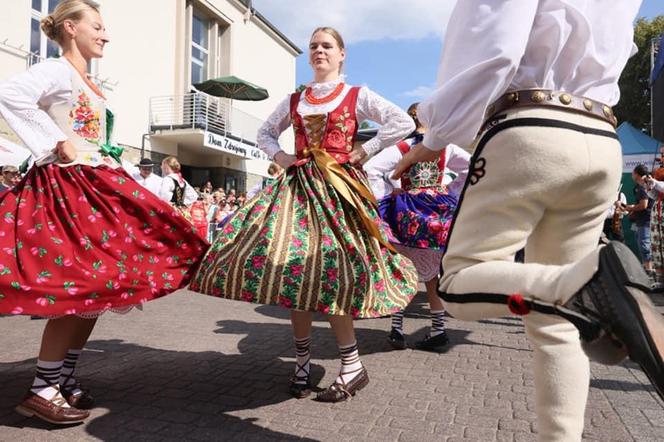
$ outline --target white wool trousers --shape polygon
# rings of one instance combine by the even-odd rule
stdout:
[[[439,288],[447,310],[458,319],[473,320],[511,315],[507,301],[512,294],[549,303],[564,303],[595,274],[598,264],[598,243],[606,211],[617,196],[622,169],[621,149],[613,128],[609,123],[583,114],[548,108],[524,108],[506,112],[495,119],[479,138],[466,184],[448,241]],[[589,383],[589,362],[582,350],[578,331],[572,324],[557,316],[533,312],[523,315],[526,333],[534,352],[534,374],[539,441],[581,441]],[[514,254],[525,246],[525,263],[514,262]]]

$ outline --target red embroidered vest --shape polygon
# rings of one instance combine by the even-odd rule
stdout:
[[[341,164],[348,162],[348,155],[353,149],[358,126],[355,110],[360,87],[352,87],[337,107],[326,115],[313,115],[302,117],[297,111],[297,107],[300,101],[301,92],[292,94],[290,100],[291,119],[295,136],[296,156],[300,159],[304,158],[303,152],[307,148],[319,148],[325,150]]]

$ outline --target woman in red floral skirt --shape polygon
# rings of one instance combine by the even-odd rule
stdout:
[[[85,75],[90,59],[101,57],[108,38],[96,4],[88,0],[64,0],[41,22],[44,33],[62,47],[64,56],[40,63],[0,85],[0,113],[37,159],[35,165],[16,187],[0,196],[0,252],[3,256],[0,266],[0,313],[37,315],[49,318],[44,331],[34,382],[24,401],[16,408],[19,413],[57,424],[77,423],[88,417],[93,397],[75,381],[74,374],[77,359],[92,330],[99,315],[108,310],[125,312],[142,303],[165,295],[187,284],[193,268],[209,245],[172,207],[137,184],[119,165],[119,152],[107,143],[105,102],[102,93]]]

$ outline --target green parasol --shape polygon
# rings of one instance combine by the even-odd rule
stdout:
[[[198,90],[212,96],[228,98],[236,100],[251,101],[260,101],[268,98],[269,94],[267,90],[261,87],[239,78],[231,75],[208,80],[193,85]]]

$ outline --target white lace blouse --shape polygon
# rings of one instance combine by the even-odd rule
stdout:
[[[356,111],[358,124],[366,120],[374,121],[381,125],[376,136],[366,142],[361,146],[370,157],[384,148],[394,144],[406,137],[416,128],[410,116],[399,107],[365,87],[361,87],[358,95]],[[258,147],[272,159],[276,153],[282,150],[278,142],[279,135],[291,125],[290,104],[290,96],[287,96],[278,106],[258,131],[257,141]],[[343,100],[352,87],[346,84],[341,94],[331,102],[319,105],[313,105],[307,102],[302,94],[297,109],[299,115],[326,114],[334,110]],[[313,83],[309,84],[315,97],[322,97],[330,94],[343,79],[343,77],[334,81],[321,83]]]
[[[7,81],[0,83],[0,113],[32,153],[34,157],[38,159],[46,155],[55,148],[57,143],[68,139],[64,132],[47,113],[48,109],[54,105],[66,102],[71,98],[72,90],[72,70],[65,62],[59,59],[48,59],[43,62],[33,65],[30,69],[15,76]]]

